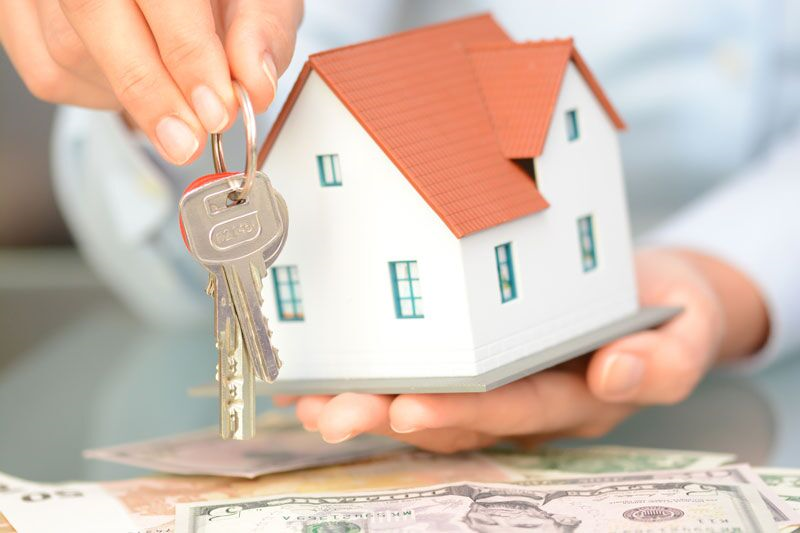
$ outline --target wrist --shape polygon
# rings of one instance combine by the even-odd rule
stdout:
[[[724,363],[743,359],[759,351],[765,344],[769,334],[769,316],[764,299],[758,286],[744,273],[735,267],[716,257],[692,250],[684,249],[672,250],[691,266],[706,282],[719,301],[720,306],[723,332],[716,361]]]

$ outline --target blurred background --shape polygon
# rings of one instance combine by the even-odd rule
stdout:
[[[213,425],[217,423],[216,404],[213,400],[188,398],[187,387],[213,381],[216,358],[211,327],[212,307],[197,284],[198,315],[207,319],[173,328],[159,326],[143,317],[109,288],[109,282],[98,275],[98,265],[91,266],[78,249],[56,199],[53,180],[51,140],[58,107],[38,100],[29,93],[5,54],[0,52],[0,289],[0,471],[28,479],[53,480],[125,477],[135,470],[104,465],[82,460],[81,450],[95,445],[169,434]]]
[[[67,245],[71,243],[69,233],[56,205],[49,175],[49,141],[55,106],[36,100],[27,90],[12,66],[6,55],[2,54],[0,58],[0,133],[0,164],[3,170],[4,193],[0,196],[0,247]]]
[[[63,108],[40,102],[29,94],[5,55],[0,53],[0,471],[35,480],[100,479],[130,475],[134,470],[82,460],[80,450],[215,425],[216,401],[187,397],[187,388],[213,381],[215,359],[211,302],[203,292],[205,274],[185,253],[177,228],[177,198],[186,183],[212,169],[208,153],[190,168],[180,169],[162,163],[144,140],[125,126],[116,114]],[[284,99],[308,53],[380,36],[389,32],[492,9],[499,22],[516,39],[575,36],[577,46],[630,127],[622,143],[634,234],[640,237],[691,200],[752,164],[797,120],[800,106],[800,3],[774,0],[692,2],[688,0],[581,2],[570,3],[461,0],[335,0],[309,0],[294,62],[279,84],[278,103]],[[732,451],[745,461],[800,467],[800,423],[790,406],[800,405],[800,393],[790,377],[800,372],[800,360],[752,377],[716,375],[685,404],[676,408],[650,409],[630,419],[603,441],[621,444]],[[259,121],[261,139],[280,105],[275,104]],[[231,169],[241,166],[241,149],[226,150]],[[225,139],[228,144],[241,137],[239,124]]]

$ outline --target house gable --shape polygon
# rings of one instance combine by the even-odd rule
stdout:
[[[573,44],[572,38],[520,43],[493,43],[470,46],[467,52],[473,67],[489,113],[499,146],[504,156],[510,159],[529,159],[541,156],[567,67],[571,63],[575,66],[611,121],[617,129],[624,129],[624,123],[613,107]]]
[[[470,331],[459,242],[321,78],[312,69],[297,99],[296,104],[263,167],[290,209],[289,238],[273,268],[296,268],[304,321],[285,320],[275,331],[274,343],[287,353],[303,353],[303,368],[286,362],[281,378],[290,378],[314,372],[345,377],[378,368],[387,373],[432,371],[443,374],[457,367],[470,373],[472,336]],[[281,317],[282,298],[273,283],[264,283],[264,312],[271,317]],[[318,157],[336,154],[338,186],[326,186],[320,176]],[[412,276],[391,270],[392,263],[416,264],[419,272]],[[398,320],[397,313],[410,303],[411,315],[425,318]],[[411,278],[419,278],[413,283],[413,302],[402,291],[412,285]],[[279,278],[274,270],[271,275],[273,281]]]

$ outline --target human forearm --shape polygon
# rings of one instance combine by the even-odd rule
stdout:
[[[717,280],[715,291],[726,297],[726,312],[735,312],[734,316],[726,317],[727,327],[724,345],[717,355],[724,361],[740,360],[748,366],[763,367],[781,357],[800,353],[800,248],[800,218],[796,214],[797,199],[800,195],[800,127],[793,136],[788,136],[766,156],[754,162],[738,176],[705,195],[673,217],[643,239],[648,245],[681,250],[694,250],[729,267],[737,275],[710,275]],[[768,316],[769,325],[765,338],[758,317]],[[757,356],[743,359],[744,355],[763,345]],[[751,289],[738,290],[742,279],[748,280]],[[760,294],[760,304],[754,306],[753,290]],[[700,267],[710,271],[717,270],[705,261]]]

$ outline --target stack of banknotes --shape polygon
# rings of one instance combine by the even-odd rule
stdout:
[[[383,437],[361,436],[343,445],[327,445],[292,422],[272,417],[261,421],[257,440],[246,442],[220,441],[213,430],[85,452],[88,457],[156,469],[164,474],[113,482],[42,484],[0,474],[0,532],[206,533],[227,532],[504,532],[530,530],[568,532],[800,532],[800,470],[750,467],[729,454],[605,446],[543,449],[528,453],[503,448],[446,456],[409,449]]]

